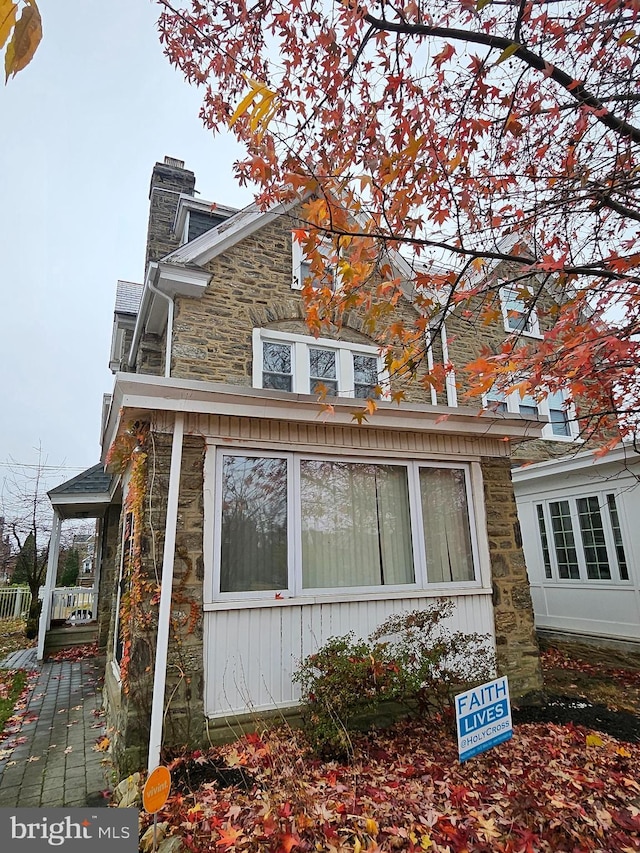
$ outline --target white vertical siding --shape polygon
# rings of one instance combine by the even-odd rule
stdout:
[[[208,718],[292,706],[298,701],[299,691],[291,679],[300,661],[332,637],[343,635],[352,630],[358,637],[366,637],[391,614],[425,608],[434,598],[413,598],[407,599],[298,604],[282,606],[248,606],[244,609],[217,610],[205,612],[205,712]],[[452,629],[494,635],[491,596],[470,594],[454,596],[454,613],[449,625]]]

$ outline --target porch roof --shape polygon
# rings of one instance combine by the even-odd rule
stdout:
[[[115,475],[105,472],[103,463],[98,463],[77,476],[48,491],[48,496],[53,507],[58,513],[62,519],[89,518],[101,516],[112,502],[117,485],[118,479]]]

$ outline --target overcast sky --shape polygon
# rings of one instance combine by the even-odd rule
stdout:
[[[142,281],[148,209],[148,189],[153,164],[168,155],[182,159],[195,174],[200,197],[239,207],[252,201],[249,192],[234,185],[230,166],[242,153],[232,140],[213,137],[199,121],[200,91],[188,85],[163,56],[155,25],[159,7],[151,0],[39,0],[45,36],[30,66],[0,88],[1,135],[0,282],[2,301],[0,328],[0,507],[4,478],[35,464],[40,443],[48,466],[60,466],[57,472],[49,471],[49,489],[99,461],[99,431],[102,394],[111,390],[112,378],[108,365],[116,279]]]

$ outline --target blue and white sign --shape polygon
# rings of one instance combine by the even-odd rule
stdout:
[[[502,677],[457,695],[455,701],[459,757],[460,763],[490,748],[511,738],[513,733],[507,678]]]

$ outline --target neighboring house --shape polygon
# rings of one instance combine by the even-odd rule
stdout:
[[[640,643],[640,530],[640,455],[630,446],[623,445],[599,458],[590,451],[514,469],[513,477],[537,627],[542,634],[554,634],[576,639],[610,640]]]
[[[510,472],[510,446],[540,436],[544,424],[532,410],[478,413],[478,405],[464,406],[454,380],[441,396],[411,384],[401,405],[380,398],[375,416],[358,426],[352,412],[388,380],[378,345],[352,311],[340,332],[316,340],[307,333],[300,290],[305,261],[292,237],[296,209],[221,208],[193,198],[195,178],[180,162],[167,158],[152,171],[145,285],[119,283],[111,358],[116,384],[103,416],[103,461],[119,476],[109,504],[100,503],[102,539],[100,550],[100,640],[108,655],[105,696],[119,770],[138,767],[148,749],[150,766],[157,763],[160,747],[228,735],[236,724],[268,713],[294,711],[299,694],[291,678],[300,660],[330,638],[352,630],[365,637],[392,613],[424,607],[442,597],[454,601],[452,628],[489,634],[496,646],[499,671],[509,676],[513,696],[541,688],[538,652]],[[332,397],[333,413],[324,415],[315,392],[320,382]],[[411,268],[398,255],[390,259],[412,292]],[[408,296],[398,311],[409,321],[417,311]],[[447,362],[448,333],[442,331],[440,359]],[[453,346],[464,350],[463,336],[456,334]]]

